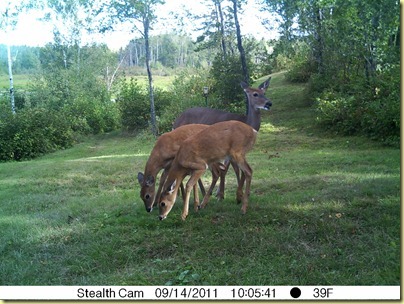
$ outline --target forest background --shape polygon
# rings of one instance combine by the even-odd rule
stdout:
[[[93,2],[82,0],[49,0],[44,1],[10,1],[1,10],[0,32],[12,32],[23,12],[40,9],[47,13],[42,16],[43,20],[53,24],[53,42],[40,47],[0,45],[0,73],[5,81],[0,83],[3,89],[0,98],[0,161],[28,159],[60,149],[68,148],[86,135],[121,130],[138,133],[143,130],[150,130],[156,135],[170,130],[175,117],[186,108],[193,106],[207,106],[243,113],[245,109],[244,96],[239,86],[241,79],[249,82],[274,72],[286,70],[287,81],[306,84],[305,97],[317,110],[317,120],[312,122],[339,134],[360,134],[392,146],[400,146],[400,2],[392,0],[377,1],[341,0],[255,0],[261,10],[272,14],[273,20],[262,19],[268,30],[276,24],[279,35],[277,39],[257,39],[251,35],[245,36],[237,18],[250,8],[244,0],[212,0],[200,1],[206,8],[203,14],[197,15],[186,11],[178,12],[178,27],[164,34],[153,35],[153,27],[160,23],[155,13],[165,2],[157,0],[134,0]],[[110,33],[123,24],[131,27],[134,37],[126,46],[116,51],[109,49],[106,44],[84,43],[83,36],[87,33]],[[196,37],[184,31],[180,24],[185,20],[195,25],[194,31],[201,34]],[[209,88],[208,96],[203,95],[203,87]]]

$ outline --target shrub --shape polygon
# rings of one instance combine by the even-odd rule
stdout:
[[[117,101],[118,105],[121,115],[121,123],[123,128],[128,131],[133,131],[137,129],[141,129],[146,128],[150,119],[150,106],[146,91],[141,88],[141,87],[133,77],[127,82],[124,78],[120,84],[120,89],[117,97]]]
[[[365,135],[389,145],[398,146],[400,141],[400,84],[399,69],[395,67],[390,71],[378,74],[371,84],[358,80],[354,83],[350,85],[350,93],[342,92],[328,89],[316,98],[318,115],[317,119],[321,124],[345,134],[352,134],[356,133]],[[348,91],[345,87],[344,91]]]
[[[74,100],[71,104],[65,106],[63,110],[69,118],[72,124],[72,129],[76,132],[82,134],[96,134],[104,132],[109,132],[116,129],[120,126],[119,118],[120,118],[118,106],[114,103],[110,101],[108,102],[101,102],[97,100],[93,100],[84,98]]]
[[[213,62],[212,67],[210,72],[214,82],[212,93],[216,95],[220,103],[216,104],[215,107],[231,111],[241,108],[245,111],[244,99],[245,99],[243,91],[240,87],[240,83],[244,78],[241,67],[240,59],[239,56],[227,56],[225,60],[221,55],[218,55]],[[252,63],[248,61],[250,73],[252,75]]]
[[[121,116],[122,127],[127,131],[132,131],[144,129],[149,125],[151,118],[150,99],[148,90],[140,86],[134,78],[132,78],[128,81],[122,79],[119,90],[117,101]],[[173,104],[172,99],[175,95],[158,89],[154,89],[154,102],[157,122],[161,122],[161,117],[165,111],[165,109]],[[164,123],[167,124],[167,122],[164,118]]]
[[[45,109],[38,108],[23,110],[14,114],[3,114],[0,121],[0,161],[30,159],[46,153],[69,147],[73,144],[73,133],[67,118],[61,113]]]
[[[317,110],[319,114],[316,121],[328,127],[333,128],[345,134],[353,134],[356,130],[360,129],[361,124],[360,121],[361,115],[363,108],[357,101],[354,96],[349,96],[339,93],[331,91],[327,91],[322,94],[316,99],[317,105]]]

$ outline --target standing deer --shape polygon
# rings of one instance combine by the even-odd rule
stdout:
[[[186,185],[184,203],[181,217],[184,221],[188,214],[188,207],[191,190],[209,166],[228,158],[235,162],[242,172],[241,181],[238,185],[237,194],[237,200],[242,202],[242,213],[246,214],[252,176],[252,170],[245,158],[248,151],[250,151],[255,143],[257,131],[246,124],[238,121],[227,121],[217,123],[203,130],[198,134],[187,139],[182,143],[180,148],[170,167],[166,181],[164,185],[165,189],[160,198],[159,207],[159,220],[165,219],[172,208],[175,202],[179,187],[183,180],[187,175],[191,175]],[[208,192],[204,198],[201,209],[207,204],[208,198]],[[199,210],[199,205],[195,202],[194,206],[195,210]],[[246,184],[245,190],[243,194],[244,181]]]
[[[269,77],[266,81],[260,84],[258,88],[250,88],[245,82],[241,82],[241,86],[246,94],[248,103],[248,115],[237,114],[223,111],[216,109],[197,107],[186,110],[174,121],[173,128],[175,129],[182,125],[193,124],[202,124],[211,125],[219,122],[233,120],[239,121],[248,124],[257,131],[259,131],[261,123],[261,116],[260,109],[269,110],[273,103],[264,95],[270,83],[271,77]],[[224,194],[225,176],[229,167],[229,163],[227,163],[225,167],[221,172],[220,177],[220,185],[216,196],[220,199],[224,199]],[[232,165],[236,173],[237,181],[239,184],[239,170],[233,161]],[[214,185],[213,186],[209,192],[213,189]]]

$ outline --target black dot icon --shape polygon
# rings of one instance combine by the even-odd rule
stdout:
[[[295,299],[300,297],[301,293],[301,290],[297,287],[295,287],[291,289],[290,294],[294,299],[295,297]]]

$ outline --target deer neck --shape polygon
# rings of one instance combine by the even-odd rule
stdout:
[[[256,130],[257,131],[259,131],[261,122],[261,114],[259,109],[254,108],[251,104],[252,103],[247,103],[249,104],[248,109],[248,114],[246,117],[246,123]]]
[[[155,178],[160,171],[162,169],[169,165],[173,159],[167,160],[157,151],[152,151],[152,152],[146,164],[145,173],[145,174],[153,176]]]

